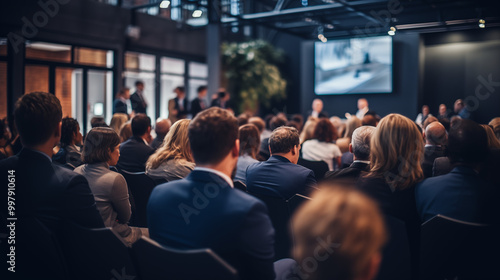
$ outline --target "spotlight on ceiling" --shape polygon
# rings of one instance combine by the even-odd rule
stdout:
[[[396,32],[396,28],[394,27],[390,27],[390,28],[388,32],[388,33],[390,36],[394,36]]]
[[[202,13],[204,13],[200,10],[195,10],[194,12],[193,10],[192,17],[197,18],[201,17]]]
[[[168,8],[170,4],[170,1],[165,1],[165,0],[161,2],[159,7],[162,8]]]
[[[483,19],[479,19],[479,24],[478,24],[480,28],[485,28],[485,20]]]

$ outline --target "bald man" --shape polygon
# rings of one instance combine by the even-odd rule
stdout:
[[[171,126],[171,121],[168,119],[161,119],[161,118],[157,120],[155,127],[156,137],[152,142],[150,145],[155,150],[159,148],[163,142],[163,141]]]
[[[425,129],[424,136],[426,143],[425,145],[424,160],[422,163],[422,170],[423,168],[425,178],[432,177],[432,169],[434,161],[436,158],[444,156],[444,149],[447,142],[447,133],[445,127],[441,123],[436,121],[429,124]]]
[[[312,105],[312,111],[310,111],[309,116],[315,117],[318,118],[326,118],[328,117],[328,113],[323,111],[323,101],[319,99],[314,99]]]

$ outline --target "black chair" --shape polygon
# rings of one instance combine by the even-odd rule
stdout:
[[[238,279],[238,275],[236,270],[222,259],[210,249],[184,250],[178,250],[165,247],[146,237],[143,237],[135,243],[134,243],[131,250],[134,261],[138,269],[141,280],[158,280],[162,279],[177,280],[217,279],[224,280],[229,280]]]
[[[471,223],[454,219],[441,215],[437,215],[421,225],[420,276],[421,279],[499,279],[500,275],[497,268],[500,261],[499,231],[498,227],[482,224]]]
[[[148,176],[143,172],[129,172],[124,170],[120,170],[120,172],[124,177],[127,183],[129,190],[129,195],[131,199],[132,211],[132,215],[131,219],[129,223],[131,226],[142,227],[147,227],[147,204],[152,191],[157,184],[155,182],[152,178]]]
[[[235,190],[236,189],[238,189],[244,192],[247,192],[246,185],[246,184],[238,180],[233,182]]]
[[[118,235],[111,228],[89,229],[69,222],[64,225],[61,244],[68,266],[71,279],[76,280],[100,279],[104,280],[115,279],[132,279],[137,277],[137,273],[128,249]]]
[[[407,233],[406,226],[404,222],[394,217],[386,215],[384,218],[388,235],[388,239],[382,253],[382,260],[377,277],[376,279],[385,280],[400,280],[411,279],[412,274],[411,267],[410,246]]]
[[[316,179],[318,181],[322,179],[327,171],[329,171],[329,168],[327,163],[323,161],[312,161],[306,160],[300,157],[297,163],[297,164],[307,168],[313,171]]]

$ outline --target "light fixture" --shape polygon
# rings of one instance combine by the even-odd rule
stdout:
[[[303,6],[305,6],[303,7],[308,6],[308,0],[301,0],[302,7]]]
[[[327,38],[324,36],[323,31],[324,30],[323,26],[318,26],[318,39],[324,43],[327,42]]]
[[[170,1],[167,1],[165,0],[161,2],[159,7],[162,8],[168,8],[170,4]]]
[[[392,28],[391,26],[388,32],[388,33],[390,36],[394,36],[396,32],[396,28],[392,26]]]
[[[328,29],[334,29],[334,25],[332,24],[327,24],[324,26]]]
[[[485,28],[485,20],[483,19],[479,19],[479,24],[478,24],[480,28]]]
[[[192,17],[197,18],[201,17],[202,13],[204,13],[200,10],[195,10],[194,12],[193,10]]]

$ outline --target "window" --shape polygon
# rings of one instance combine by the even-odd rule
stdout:
[[[144,90],[143,94],[147,104],[147,115],[154,120],[156,116],[156,108],[155,110],[156,98],[155,94],[156,88],[156,81],[155,77],[156,63],[156,57],[153,55],[131,52],[126,52],[125,57],[125,70],[124,74],[125,80],[125,86],[131,88],[131,94],[136,93],[135,82],[138,81],[144,81]]]
[[[186,64],[184,60],[180,59],[165,57],[161,57],[161,71],[162,73],[161,78],[160,113],[161,111],[160,117],[167,118],[169,113],[168,110],[168,101],[176,97],[175,93],[173,91],[176,87],[180,86],[184,86],[184,77]]]
[[[26,42],[26,59],[33,59],[47,61],[62,62],[71,63],[71,46],[65,45],[42,42]]]
[[[97,66],[111,68],[113,65],[113,51],[87,48],[81,47],[75,47],[74,59],[76,64]]]
[[[36,91],[49,92],[49,66],[33,65],[26,65],[25,70],[25,93],[35,92]]]

